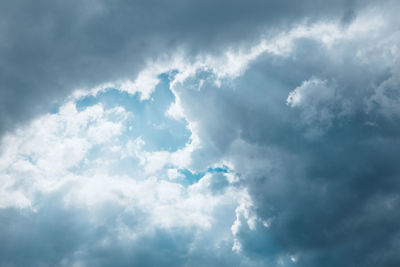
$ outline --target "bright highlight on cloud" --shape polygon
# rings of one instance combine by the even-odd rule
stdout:
[[[358,266],[396,266],[400,264],[398,215],[400,182],[399,147],[399,64],[400,24],[396,12],[400,7],[397,2],[300,1],[295,3],[264,1],[251,3],[223,1],[153,3],[88,1],[83,3],[46,2],[16,4],[6,1],[1,6],[0,31],[10,37],[0,45],[5,64],[0,64],[0,111],[0,266]],[[224,7],[225,13],[214,12]]]

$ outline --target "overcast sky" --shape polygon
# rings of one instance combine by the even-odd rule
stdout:
[[[0,267],[73,266],[148,266],[339,267],[400,266],[400,35],[400,1],[252,0],[247,1],[231,0],[112,1],[100,0],[67,1],[55,0],[20,1],[2,0],[0,6]]]

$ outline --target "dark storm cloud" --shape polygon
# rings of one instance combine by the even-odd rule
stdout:
[[[375,46],[361,37],[336,43],[334,48],[328,48],[313,38],[304,38],[296,41],[291,55],[286,58],[270,55],[263,56],[253,63],[243,76],[233,82],[223,83],[220,88],[213,83],[213,79],[199,90],[188,90],[190,82],[177,89],[189,119],[198,124],[200,137],[205,147],[194,154],[196,167],[200,169],[209,164],[222,158],[233,162],[243,184],[247,186],[254,202],[257,215],[264,221],[270,220],[269,229],[259,225],[255,231],[243,227],[238,234],[244,253],[253,258],[267,258],[279,260],[282,255],[296,255],[297,266],[400,266],[400,228],[398,223],[400,216],[397,211],[400,207],[400,166],[398,162],[400,154],[400,133],[398,108],[400,84],[398,72],[399,54],[395,52],[388,58],[383,56],[394,47],[398,47],[397,19],[389,15],[386,22],[392,28],[375,36]],[[296,88],[303,94],[301,104],[291,106],[286,103],[288,95]],[[366,43],[370,43],[369,54],[361,53]],[[303,83],[312,80],[320,82]]]
[[[95,86],[99,83],[134,77],[147,60],[170,54],[178,48],[184,48],[188,55],[200,53],[211,53],[223,50],[230,46],[250,43],[258,39],[260,33],[275,32],[301,20],[332,19],[341,19],[347,24],[357,13],[360,3],[364,5],[366,1],[277,1],[93,1],[0,1],[0,31],[2,38],[0,42],[0,134],[7,130],[12,130],[18,123],[29,120],[34,115],[48,110],[53,101],[59,101],[75,88]]]

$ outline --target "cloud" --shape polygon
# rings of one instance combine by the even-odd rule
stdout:
[[[356,1],[349,2],[304,1],[300,3],[263,1],[252,4],[241,2],[216,2],[124,3],[86,2],[82,4],[42,1],[32,6],[3,2],[9,12],[3,16],[0,30],[9,33],[0,50],[5,56],[2,89],[3,112],[0,163],[0,240],[0,265],[11,266],[133,266],[397,266],[399,262],[398,192],[399,188],[397,104],[399,63],[397,5],[394,1],[377,6]],[[64,99],[56,111],[43,114],[32,120],[27,114],[35,116],[54,99]],[[169,146],[161,146],[157,141],[168,143],[175,134],[188,135]],[[157,139],[156,130],[171,131]],[[223,7],[227,12],[215,14],[215,10]],[[172,128],[174,118],[181,128]],[[20,13],[21,21],[10,19]],[[16,123],[31,121],[15,128]]]
[[[144,100],[151,91],[150,87],[156,83],[155,79],[148,76],[143,69],[148,63],[163,57],[171,57],[180,51],[192,62],[199,54],[214,54],[224,50],[228,47],[236,47],[259,40],[259,35],[275,31],[302,20],[340,17],[352,11],[357,14],[360,4],[355,1],[350,4],[345,1],[304,1],[300,4],[289,1],[254,1],[251,5],[240,1],[183,1],[177,0],[167,3],[131,1],[100,1],[70,2],[41,0],[34,3],[25,2],[2,1],[1,8],[0,32],[2,36],[8,36],[0,44],[1,67],[0,104],[1,110],[0,133],[15,129],[15,125],[28,121],[37,114],[44,114],[54,101],[59,102],[76,89],[100,87],[104,84],[116,83],[129,92],[142,92]]]
[[[144,150],[143,142],[140,138],[132,140],[126,138],[130,113],[123,107],[108,107],[100,103],[78,109],[76,102],[67,102],[55,113],[42,116],[12,135],[6,135],[2,144],[3,149],[0,159],[1,195],[0,199],[2,228],[0,234],[3,241],[0,247],[0,264],[5,266],[42,265],[67,266],[111,265],[128,266],[135,264],[143,266],[169,266],[173,264],[188,265],[193,264],[202,265],[205,261],[218,262],[228,265],[234,258],[238,258],[231,249],[233,243],[230,227],[234,220],[234,210],[242,201],[236,197],[245,194],[243,188],[218,181],[225,177],[209,172],[191,185],[184,186],[180,182],[184,175],[178,170],[183,162],[173,160],[178,152],[157,151],[151,152]],[[135,164],[135,159],[139,159],[133,172],[126,174],[115,174],[113,168],[122,168],[121,159],[129,160],[130,164]],[[216,247],[229,252],[230,256],[224,254],[208,257]],[[173,159],[168,163],[154,164],[160,159],[159,154]],[[139,162],[144,157],[145,166]],[[24,257],[19,257],[17,253],[24,253]]]
[[[345,99],[341,96],[337,94],[337,90],[334,84],[328,85],[328,82],[315,78],[311,78],[300,85],[290,92],[286,100],[287,105],[293,108],[297,108],[301,110],[301,121],[304,125],[309,126],[305,134],[309,138],[315,138],[325,133],[332,125],[335,119],[342,119],[351,113],[351,100]]]
[[[113,265],[128,266],[135,264],[143,266],[168,266],[172,264],[188,265],[192,264],[201,265],[208,261],[212,264],[219,262],[227,266],[235,260],[245,265],[248,260],[237,255],[231,249],[233,242],[231,228],[236,207],[246,198],[239,197],[246,194],[244,189],[234,183],[233,174],[207,172],[201,175],[199,180],[185,185],[182,181],[185,177],[182,158],[190,157],[191,141],[183,148],[172,152],[164,151],[146,151],[142,139],[129,136],[131,113],[123,106],[110,107],[105,103],[97,103],[79,108],[76,102],[70,101],[62,105],[57,112],[40,117],[18,130],[16,134],[7,134],[3,140],[0,158],[1,178],[0,217],[3,226],[0,235],[4,241],[0,247],[0,265],[22,266],[28,263],[34,266],[46,265],[67,266]],[[216,249],[222,254],[209,255]],[[129,162],[130,168],[124,167],[124,160]],[[24,257],[18,257],[19,250],[24,252]],[[138,105],[144,105],[138,98]],[[152,252],[157,249],[157,255]]]
[[[235,221],[233,229],[236,238],[234,249],[254,258],[270,259],[272,264],[298,264],[302,266],[357,266],[389,266],[398,264],[399,260],[395,252],[400,229],[395,225],[398,217],[394,212],[397,206],[398,177],[399,171],[396,152],[399,142],[396,132],[399,128],[392,122],[396,115],[398,57],[397,42],[398,32],[392,30],[398,21],[389,15],[383,22],[379,12],[372,16],[368,13],[356,17],[345,29],[333,25],[329,28],[338,35],[327,42],[318,34],[302,35],[291,39],[289,52],[282,54],[266,51],[250,62],[242,75],[215,83],[218,79],[211,69],[198,70],[193,76],[172,88],[179,98],[186,120],[196,125],[195,132],[202,147],[192,153],[192,168],[202,170],[214,162],[230,162],[232,170],[239,174],[240,182],[247,187],[254,216],[254,226]],[[381,23],[369,24],[367,18]],[[200,80],[204,81],[199,90],[197,85]]]

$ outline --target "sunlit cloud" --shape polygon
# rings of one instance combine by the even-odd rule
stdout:
[[[0,51],[5,63],[1,64],[0,127],[0,266],[375,266],[396,266],[399,262],[398,220],[400,167],[398,163],[400,86],[398,2],[390,1],[378,5],[372,1],[361,2],[329,1],[321,5],[314,1],[291,2],[257,1],[253,4],[234,2],[172,2],[168,4],[106,2],[64,3],[14,4],[6,0],[0,7],[21,20],[23,25],[1,10],[0,31],[10,38],[0,44]],[[223,7],[226,12],[215,17],[215,10]]]

